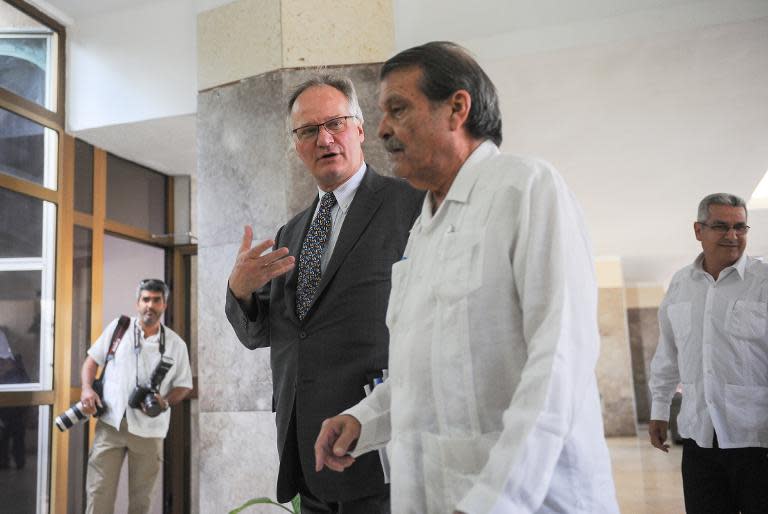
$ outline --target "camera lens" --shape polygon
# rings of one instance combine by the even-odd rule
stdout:
[[[144,407],[144,411],[147,415],[151,417],[155,417],[159,415],[162,411],[158,401],[153,394],[147,394],[143,402]]]

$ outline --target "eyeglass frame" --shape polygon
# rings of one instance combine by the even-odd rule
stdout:
[[[321,126],[330,134],[335,135],[340,133],[347,129],[347,119],[352,118],[359,118],[355,115],[344,115],[335,117],[318,124],[307,124],[291,130],[291,134],[297,142],[308,142],[316,139],[319,135]],[[312,136],[304,138],[300,137],[298,133],[300,131],[314,126],[316,133]],[[343,120],[343,127],[336,131],[329,129],[328,124],[339,120]]]
[[[750,228],[750,225],[743,224],[729,225],[725,223],[719,223],[709,224],[705,222],[698,221],[696,222],[716,232],[718,232],[724,235],[734,229],[735,235],[743,236],[747,234]]]

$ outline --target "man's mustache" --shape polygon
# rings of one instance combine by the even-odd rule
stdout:
[[[386,151],[388,152],[401,151],[405,148],[403,143],[394,137],[391,136],[384,141],[384,146]]]

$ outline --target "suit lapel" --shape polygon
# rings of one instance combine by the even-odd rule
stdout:
[[[349,252],[357,242],[382,202],[381,196],[377,193],[382,183],[382,179],[369,165],[355,195],[353,201],[345,218],[330,260],[326,269],[321,278],[320,283],[316,292],[315,299],[319,298],[336,273]]]
[[[299,321],[296,315],[296,290],[298,279],[298,263],[302,245],[312,219],[318,198],[315,194],[315,200],[310,207],[303,212],[292,233],[287,238],[286,245],[289,249],[289,254],[294,256],[296,260],[295,267],[285,276],[284,296],[286,304],[286,308],[292,320],[298,323]]]

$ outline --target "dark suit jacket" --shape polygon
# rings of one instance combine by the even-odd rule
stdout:
[[[332,255],[317,291],[315,300],[303,322],[298,321],[295,311],[298,268],[273,280],[254,296],[254,309],[246,314],[229,290],[227,294],[226,310],[227,316],[242,344],[249,348],[270,347],[273,382],[273,407],[276,411],[278,445],[281,461],[277,490],[279,501],[287,501],[297,492],[290,479],[295,458],[285,458],[287,433],[294,405],[299,459],[304,476],[313,493],[326,501],[345,501],[386,492],[378,456],[374,451],[360,458],[342,474],[325,469],[319,473],[315,472],[314,443],[323,421],[358,403],[365,396],[363,387],[370,375],[387,367],[389,337],[385,317],[391,285],[391,266],[401,258],[413,223],[420,212],[424,194],[412,188],[404,181],[377,175],[369,165],[344,221]],[[318,200],[316,195],[313,204],[282,227],[275,238],[277,248],[286,246],[297,260]]]

